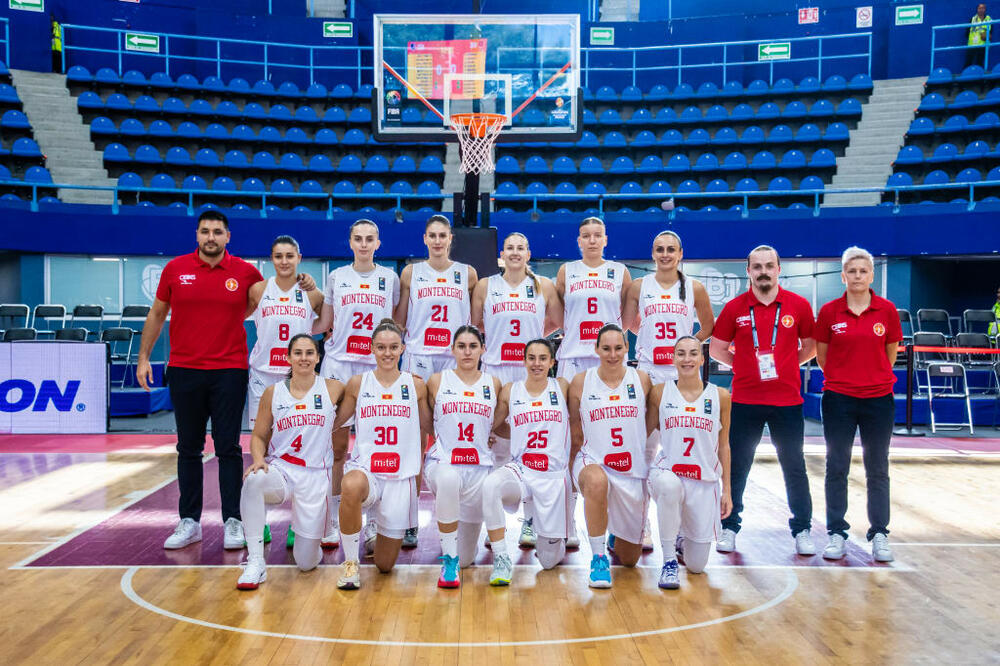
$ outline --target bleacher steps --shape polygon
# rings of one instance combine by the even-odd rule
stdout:
[[[602,0],[600,8],[600,22],[615,22],[638,21],[639,16],[640,0]]]
[[[925,76],[912,78],[875,81],[870,99],[862,107],[862,115],[857,127],[851,130],[848,145],[843,156],[837,157],[836,172],[829,187],[840,188],[883,186],[892,172],[892,164],[897,155],[924,91]],[[881,196],[879,192],[863,193],[835,193],[824,196],[823,206],[867,206],[880,204]]]
[[[311,0],[314,17],[331,18],[341,18],[345,17],[346,7],[346,0]],[[309,6],[307,3],[307,13]]]
[[[76,101],[69,93],[64,75],[11,69],[11,76],[42,153],[46,156],[46,165],[56,183],[102,186],[113,186],[117,183],[108,176],[103,164],[103,158],[90,139],[90,131],[77,110]],[[60,199],[67,203],[111,204],[112,192],[61,189],[58,193]]]

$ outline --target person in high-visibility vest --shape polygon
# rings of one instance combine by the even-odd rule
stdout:
[[[990,40],[991,25],[988,23],[993,20],[986,12],[986,6],[983,2],[977,6],[976,14],[970,20],[971,25],[968,34],[966,66],[975,65],[986,67],[985,56],[986,50],[985,46]]]
[[[52,14],[50,14],[52,33],[51,52],[52,50],[52,71],[58,73],[62,73],[63,69],[63,32],[62,27]]]
[[[996,338],[998,335],[998,328],[1000,328],[1000,288],[998,286],[995,305],[993,305],[992,310],[994,317],[994,321],[989,324],[988,331],[988,335],[992,338]]]

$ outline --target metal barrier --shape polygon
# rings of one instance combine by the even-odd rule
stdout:
[[[824,62],[847,59],[856,60],[862,65],[857,71],[871,75],[872,32],[855,33],[794,38],[785,38],[630,48],[592,47],[583,49],[583,86],[589,86],[590,72],[631,71],[632,85],[636,85],[637,75],[641,72],[661,71],[675,74],[676,84],[682,84],[684,71],[711,69],[720,70],[722,86],[731,79],[730,69],[736,67],[768,65],[770,85],[774,82],[775,67],[791,63],[816,62],[816,77],[822,80]],[[606,54],[621,54],[631,57],[631,68],[599,67],[591,64],[591,57]],[[841,44],[856,41],[864,44],[857,52],[829,54],[831,42]],[[797,45],[815,45],[816,55],[793,57]],[[647,55],[657,62],[649,65],[639,65],[640,58]],[[745,53],[748,48],[756,52],[754,59],[746,59]],[[710,58],[712,62],[690,62]],[[829,52],[824,55],[824,44]]]
[[[966,54],[969,49],[984,49],[984,60],[982,66],[989,72],[991,43],[989,37],[983,46],[969,46],[967,42],[969,29],[975,26],[980,27],[987,25],[992,34],[992,25],[1000,23],[1000,20],[993,20],[976,24],[972,23],[967,23],[932,26],[930,68],[932,72],[937,67],[942,66],[940,54],[959,51]],[[945,41],[944,35],[946,31],[959,32],[958,40],[949,36],[951,41],[959,41],[959,45],[950,45],[940,46],[938,41]]]

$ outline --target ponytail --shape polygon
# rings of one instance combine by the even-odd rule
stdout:
[[[387,331],[392,332],[399,336],[401,341],[403,336],[401,330],[392,318],[383,318],[375,328],[372,334],[372,338],[374,341],[375,336],[382,332]]]

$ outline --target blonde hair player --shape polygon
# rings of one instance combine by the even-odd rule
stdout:
[[[569,524],[569,496],[571,492],[569,477],[570,432],[567,402],[568,381],[549,377],[549,373],[554,365],[554,355],[551,343],[545,339],[534,339],[525,345],[524,358],[527,378],[505,385],[498,401],[496,418],[499,433],[511,438],[513,459],[487,476],[483,491],[483,510],[494,559],[490,584],[496,586],[509,585],[513,569],[505,539],[505,508],[514,511],[521,499],[533,497],[535,529],[537,533],[536,555],[543,569],[552,569],[565,555]]]
[[[589,584],[593,588],[610,588],[612,583],[605,534],[608,530],[615,536],[615,552],[624,565],[631,567],[637,563],[641,552],[641,540],[648,503],[645,485],[648,470],[645,455],[646,440],[649,435],[646,420],[646,397],[652,388],[647,374],[626,365],[628,347],[624,332],[616,324],[605,324],[598,333],[595,346],[601,364],[577,375],[569,387],[569,407],[572,430],[572,473],[583,496],[587,530],[592,553]]]
[[[265,388],[287,378],[290,365],[287,358],[288,340],[301,333],[310,333],[323,301],[323,293],[318,290],[312,277],[298,271],[301,258],[299,245],[292,236],[280,235],[271,244],[271,259],[275,272],[275,276],[251,286],[248,293],[248,308],[255,323],[257,338],[249,357],[249,398],[248,419],[249,429],[253,429],[260,398]]]
[[[483,518],[482,486],[493,465],[493,455],[489,445],[489,436],[495,426],[494,422],[497,398],[501,388],[499,380],[479,370],[479,363],[483,350],[483,336],[476,327],[464,326],[456,330],[453,343],[456,367],[434,375],[427,381],[428,403],[433,413],[435,442],[426,459],[423,476],[435,497],[435,508],[442,549],[442,568],[437,587],[456,588],[460,586],[459,567],[468,567],[474,559]]]
[[[454,235],[451,224],[447,217],[436,213],[427,220],[423,240],[428,252],[428,259],[405,266],[400,274],[400,295],[394,318],[398,322],[405,322],[405,346],[402,368],[426,380],[434,373],[454,367],[454,357],[451,353],[452,335],[458,327],[469,323],[471,295],[479,277],[472,266],[449,259]]]
[[[245,472],[240,503],[249,558],[236,586],[242,590],[256,589],[267,578],[263,549],[266,507],[292,499],[292,525],[297,535],[292,555],[300,570],[309,571],[317,566],[322,556],[320,542],[326,525],[331,471],[333,463],[332,435],[337,406],[343,395],[343,385],[336,380],[324,379],[316,374],[315,367],[319,359],[319,344],[307,334],[298,334],[289,341],[287,353],[292,372],[286,380],[266,388],[262,394],[251,440],[252,463]]]
[[[346,384],[352,376],[363,374],[375,366],[375,361],[371,354],[371,336],[376,325],[383,319],[391,317],[399,299],[399,280],[392,270],[374,263],[374,255],[380,245],[378,226],[368,219],[358,219],[349,228],[349,245],[354,257],[352,263],[333,270],[328,277],[320,316],[314,324],[313,332],[326,334],[332,328],[332,332],[326,339],[321,374]],[[332,499],[327,533],[323,540],[323,547],[333,548],[339,544],[338,514],[344,463],[350,434],[348,428],[342,428],[335,433],[334,446],[335,459],[332,478]],[[375,542],[375,525],[366,528],[366,541]]]
[[[701,573],[705,569],[713,542],[721,532],[721,520],[731,512],[729,431],[731,399],[726,389],[702,381],[701,368],[706,361],[700,339],[689,335],[675,341],[674,358],[678,379],[654,386],[649,396],[646,419],[649,430],[659,428],[659,449],[649,472],[648,487],[657,507],[660,537],[664,560],[658,584],[663,589],[679,589],[678,560],[682,560],[689,573]]]
[[[345,467],[339,511],[344,553],[344,564],[337,585],[341,589],[356,589],[360,588],[359,557],[362,510],[367,509],[374,513],[378,536],[374,548],[374,563],[381,573],[388,573],[396,562],[406,531],[417,525],[418,477],[423,461],[423,437],[432,431],[425,384],[420,377],[397,369],[404,350],[402,332],[391,319],[384,319],[373,331],[372,354],[376,361],[375,369],[350,378],[337,420],[338,427],[354,417],[356,435],[351,457]]]

